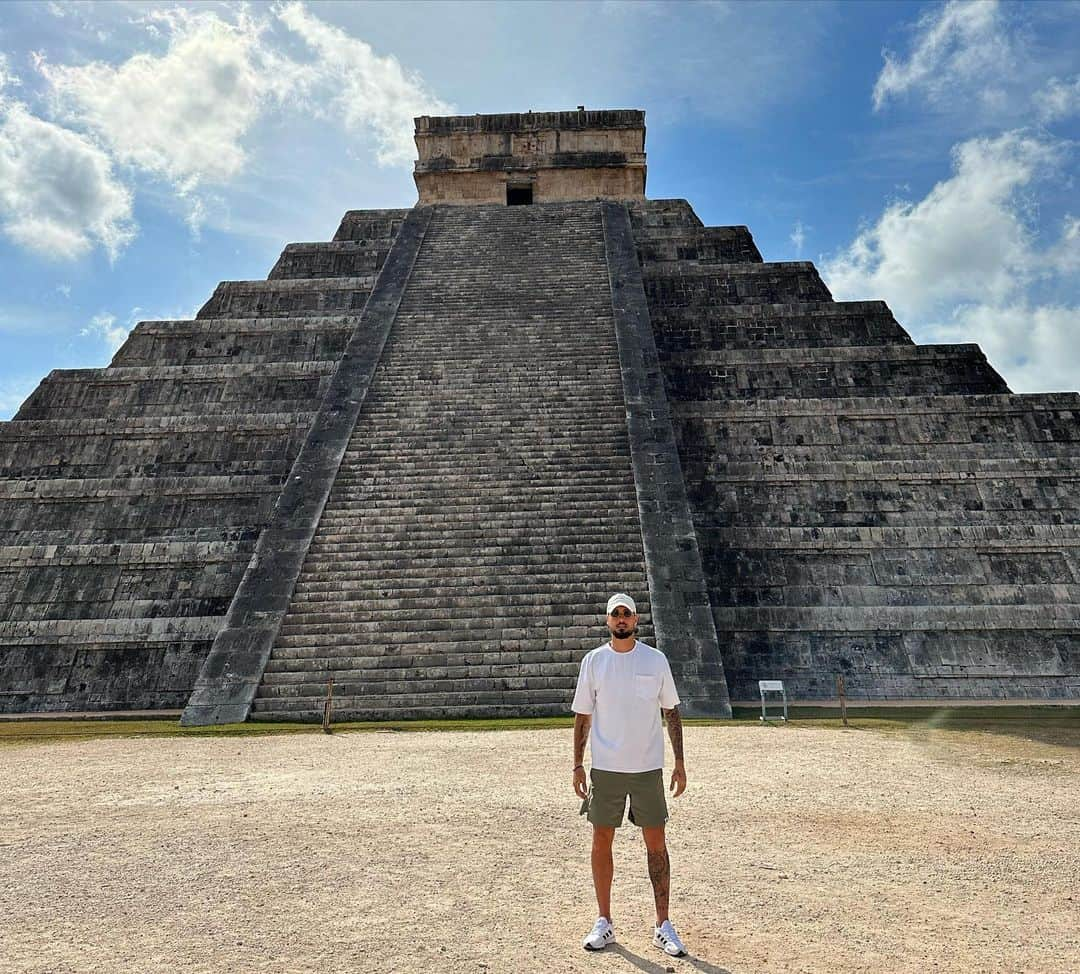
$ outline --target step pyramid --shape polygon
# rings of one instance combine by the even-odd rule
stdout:
[[[642,113],[581,112],[418,120],[417,207],[347,212],[332,241],[289,244],[265,281],[223,281],[193,321],[140,322],[107,368],[51,372],[0,434],[0,712],[185,708],[185,722],[320,719],[330,679],[338,719],[566,714],[581,656],[605,637],[600,606],[612,590],[633,591],[642,609],[641,635],[668,653],[689,713],[727,715],[730,702],[756,699],[758,679],[783,679],[792,698],[829,699],[841,674],[853,698],[1070,700],[1080,697],[1079,398],[1073,394],[1014,395],[975,345],[917,346],[881,301],[835,302],[810,262],[765,262],[746,227],[704,227],[686,201],[645,199]]]

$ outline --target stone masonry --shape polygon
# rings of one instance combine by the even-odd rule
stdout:
[[[839,674],[856,698],[1080,698],[1080,427],[1075,394],[1014,396],[975,346],[916,346],[881,302],[834,302],[811,263],[764,263],[746,227],[704,227],[684,200],[644,200],[643,113],[592,111],[417,120],[419,205],[411,210],[349,211],[332,242],[288,244],[266,281],[223,282],[193,321],[141,322],[107,368],[50,373],[0,435],[0,712],[185,708],[189,724],[247,718],[317,720],[330,677],[341,718],[565,714],[581,655],[604,637],[597,606],[617,587],[641,596],[643,632],[670,655],[690,713],[730,713],[728,699],[754,699],[758,678],[784,678],[793,697],[831,698]],[[532,206],[506,192],[531,172]],[[494,173],[495,199],[475,202]]]
[[[751,701],[761,678],[782,678],[796,698],[831,698],[839,674],[852,696],[877,699],[920,698],[1076,699],[1080,694],[1080,400],[1075,394],[1012,395],[975,345],[916,346],[881,302],[834,302],[810,263],[763,263],[745,227],[705,228],[683,200],[631,205],[652,324],[672,405],[673,420],[732,698]]]

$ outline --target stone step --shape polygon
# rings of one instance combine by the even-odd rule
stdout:
[[[844,606],[714,607],[713,613],[719,632],[747,632],[756,631],[810,633],[825,632],[857,632],[874,631],[907,633],[925,630],[946,632],[1010,630],[1080,634],[1080,604],[994,605],[891,606],[850,607]]]
[[[989,456],[997,449],[1003,457],[1011,450],[1024,455],[1055,455],[1046,448],[1052,444],[1067,452],[1080,437],[1080,395],[1031,395],[969,396],[805,400],[693,402],[680,404],[673,420],[683,456],[690,462],[713,458],[719,461],[757,454],[803,460],[832,460],[848,452],[869,460],[884,459],[916,448],[921,456],[971,449],[973,457],[980,448]]]
[[[78,524],[79,541],[101,542],[130,532],[132,541],[170,533],[176,529],[209,526],[220,528],[258,527],[265,524],[280,491],[280,476],[195,476],[177,477],[23,480],[0,481],[0,501],[5,511],[5,522],[0,529],[0,544],[28,543],[31,532],[61,532]]]
[[[338,669],[328,667],[291,672],[266,672],[264,699],[325,696],[328,681],[333,678],[335,695],[350,696],[385,693],[430,692],[437,689],[456,690],[467,689],[465,680],[490,680],[489,688],[524,688],[526,680],[551,680],[550,686],[563,686],[573,690],[580,667],[579,662],[525,664],[512,662],[487,665],[472,663],[459,666]]]
[[[46,567],[120,566],[125,567],[137,566],[145,569],[177,565],[205,566],[212,572],[211,566],[231,563],[240,558],[248,559],[255,546],[249,541],[182,541],[154,543],[95,544],[0,545],[0,571]]]
[[[334,713],[343,721],[353,708],[378,709],[384,712],[413,707],[426,714],[432,713],[434,708],[450,705],[458,707],[479,704],[497,704],[508,705],[512,703],[561,705],[561,714],[570,715],[569,706],[573,695],[571,687],[536,687],[486,689],[434,690],[430,692],[407,692],[335,697]],[[254,713],[315,711],[321,713],[323,697],[259,697],[253,709]],[[477,681],[477,686],[487,686],[487,681]]]
[[[1075,697],[1080,691],[1074,661],[1080,650],[1080,632],[1065,630],[1023,631],[1010,628],[998,630],[917,629],[908,631],[754,631],[725,633],[727,644],[726,670],[734,699],[753,699],[763,662],[772,678],[782,678],[790,696],[836,699],[836,674],[844,673],[848,696],[873,700],[906,699],[948,700],[960,697],[1024,701]]]
[[[281,649],[267,664],[267,676],[273,675],[273,680],[310,679],[309,673],[348,673],[367,674],[377,670],[387,670],[392,674],[407,670],[439,668],[460,672],[462,667],[479,667],[481,673],[492,667],[519,666],[527,671],[542,666],[579,666],[584,653],[607,640],[607,631],[597,628],[593,640],[564,639],[560,640],[542,639],[483,641],[461,641],[441,644],[435,651],[422,647],[407,652],[375,642],[357,642],[345,647],[351,655],[336,654],[335,647],[320,643]],[[641,626],[638,637],[648,644],[652,639],[652,627]]]
[[[334,236],[334,241],[354,241],[366,243],[381,241],[391,242],[396,236],[408,212],[408,209],[382,209],[378,210],[350,210],[345,213]]]
[[[111,361],[113,366],[138,366],[280,362],[337,362],[359,318],[354,315],[258,318],[222,318],[139,322]]]
[[[552,512],[558,504],[560,509],[591,515],[601,512],[608,501],[630,502],[634,496],[631,487],[620,478],[606,485],[597,477],[573,477],[570,472],[562,481],[548,477],[530,476],[517,465],[494,465],[495,473],[466,480],[460,473],[454,478],[444,480],[438,489],[428,488],[422,496],[415,496],[415,491],[424,485],[426,478],[421,475],[404,482],[393,477],[393,467],[389,472],[369,473],[369,478],[380,477],[378,481],[352,479],[336,486],[334,492],[335,508],[325,514],[324,525],[331,526],[339,515],[351,522],[357,513],[406,512],[437,514],[442,512],[482,514],[487,511],[508,511],[516,508],[532,512]],[[514,480],[512,490],[500,486],[500,479],[509,480]]]
[[[740,461],[724,464],[722,471],[709,478],[712,483],[730,483],[742,485],[746,480],[758,484],[798,484],[810,482],[839,482],[847,484],[901,480],[905,482],[991,480],[1080,479],[1080,468],[1069,458],[1037,458],[973,459],[965,460],[950,458],[937,460],[921,456],[917,459],[870,461],[856,460],[792,462],[770,465],[769,469],[763,471],[761,463]]]
[[[861,585],[848,582],[842,585],[802,584],[767,585],[764,580],[748,578],[742,586],[724,585],[724,578],[714,577],[709,590],[713,607],[738,607],[799,606],[822,607],[928,606],[1043,605],[1080,604],[1080,585],[1070,583],[1026,584],[992,584],[979,579],[977,566],[970,581],[955,580],[947,584],[917,584],[906,576],[901,583],[890,583],[886,576],[880,583]],[[903,552],[898,563],[907,570],[922,560],[909,557],[910,552]],[[965,559],[955,558],[956,571],[962,570]],[[783,570],[773,559],[770,566]]]
[[[391,245],[391,240],[375,242],[342,241],[291,243],[286,246],[268,276],[269,280],[344,278],[366,277],[377,274],[385,261]]]
[[[257,699],[257,712],[276,705],[273,674],[288,672],[291,661],[333,657],[338,671],[349,672],[360,658],[425,654],[429,646],[474,653],[531,640],[552,664],[568,664],[604,632],[598,608],[613,577],[637,592],[647,589],[599,210],[591,204],[515,213],[500,207],[435,210],[378,369],[301,574]],[[465,578],[474,582],[435,606],[415,598],[390,601],[383,592],[446,593]],[[392,706],[410,707],[408,680],[388,684]],[[522,628],[523,615],[532,605],[542,610],[542,627]],[[503,594],[515,579],[528,581],[531,592]],[[529,687],[534,703],[545,689]],[[573,340],[572,355],[559,344]]]
[[[154,591],[151,586],[144,586],[146,598],[118,598],[123,585],[118,573],[105,573],[102,578],[87,582],[85,571],[74,579],[76,588],[59,588],[46,579],[46,585],[32,584],[14,593],[14,599],[0,604],[0,622],[21,622],[60,620],[174,618],[217,616],[224,618],[245,566],[241,563],[230,576],[221,579],[215,588],[206,585],[204,591],[190,593],[182,597]],[[183,576],[178,573],[177,581],[183,584]],[[50,590],[54,596],[51,600],[46,597]]]
[[[309,564],[297,584],[296,606],[301,607],[312,592],[341,591],[363,595],[373,592],[388,592],[417,586],[417,578],[409,573],[428,572],[424,580],[433,590],[443,586],[458,575],[474,578],[478,587],[488,591],[498,591],[500,585],[510,579],[527,583],[540,593],[549,582],[553,586],[576,586],[578,591],[600,601],[604,590],[593,580],[613,575],[621,580],[618,590],[632,590],[636,597],[646,591],[644,567],[613,564],[610,558],[580,562],[568,557],[554,561],[536,556],[513,554],[470,559],[458,556],[443,559],[414,557],[393,562],[382,560],[370,563]]]
[[[913,344],[910,336],[896,321],[887,305],[880,301],[844,302],[819,301],[790,304],[744,304],[716,307],[683,306],[651,308],[651,319],[661,360],[702,350],[718,351],[757,348],[835,347],[849,345]]]
[[[779,548],[795,551],[810,552],[839,548],[855,551],[867,551],[896,548],[976,548],[989,551],[1037,551],[1080,548],[1080,524],[1033,523],[1024,525],[974,525],[959,522],[949,525],[900,527],[812,527],[772,524],[768,526],[703,528],[698,532],[717,550],[748,550]]]
[[[520,718],[533,718],[569,715],[569,702],[541,704],[531,702],[533,694],[528,693],[503,695],[508,702],[498,704],[453,704],[437,703],[438,695],[410,698],[413,702],[408,705],[399,704],[399,698],[380,704],[348,699],[335,705],[333,712],[335,722],[366,721],[449,720]],[[312,701],[310,707],[284,711],[265,707],[257,700],[250,719],[254,721],[301,722],[321,719],[323,702],[319,700]]]
[[[97,369],[55,370],[47,376],[21,407],[14,420],[59,418],[75,409],[81,417],[196,414],[203,415],[228,409],[250,415],[254,402],[271,402],[275,412],[288,410],[290,403],[299,411],[310,411],[322,395],[336,363],[294,363],[136,367]]]
[[[811,262],[795,261],[791,262],[740,263],[721,264],[655,263],[643,266],[643,284],[650,308],[685,307],[705,307],[747,304],[782,304],[831,301],[832,296]]]
[[[461,579],[478,588],[482,586],[487,591],[498,592],[515,583],[539,591],[549,588],[557,593],[566,585],[582,592],[601,593],[610,587],[614,590],[631,590],[636,600],[646,592],[644,581],[644,567],[611,565],[610,559],[602,564],[581,565],[578,572],[570,572],[566,564],[551,565],[538,558],[505,565],[494,557],[486,564],[467,559],[456,560],[445,565],[449,570],[441,576],[436,572],[423,580],[430,590],[439,590]],[[359,567],[354,564],[344,570],[318,572],[313,564],[311,574],[298,580],[295,590],[298,606],[314,593],[372,591],[386,593],[417,588],[416,578],[396,578],[387,575],[385,566]],[[438,559],[410,559],[410,566],[436,569],[444,563]],[[613,586],[601,586],[601,581],[612,577],[619,581]]]
[[[762,257],[747,226],[723,226],[713,227],[657,228],[636,234],[638,255],[643,266],[664,262],[690,262],[701,265],[751,262],[762,263]]]
[[[447,606],[470,603],[504,605],[534,605],[547,600],[551,606],[586,601],[597,593],[626,587],[628,581],[637,581],[644,576],[644,565],[632,571],[624,567],[624,572],[613,568],[608,575],[587,575],[591,586],[583,589],[580,580],[572,579],[553,580],[548,578],[514,575],[493,579],[485,572],[453,572],[442,578],[426,580],[423,586],[417,584],[379,587],[362,594],[346,586],[336,589],[327,588],[312,580],[298,581],[294,597],[297,605],[320,604],[360,599],[359,605],[410,605],[414,603],[430,604],[433,599],[444,599]],[[647,590],[632,592],[641,615],[647,615],[649,606]]]
[[[86,645],[127,644],[142,645],[189,640],[201,641],[212,640],[224,620],[220,616],[207,617],[116,619],[76,619],[15,622],[0,622],[0,645],[7,647],[15,645],[30,647],[36,645],[82,647]]]
[[[131,477],[193,475],[264,474],[286,476],[311,423],[312,413],[297,413],[295,417],[284,414],[250,415],[230,424],[199,416],[151,418],[20,421],[0,424],[0,476],[11,479]]]
[[[722,352],[700,352],[693,356],[670,360],[665,369],[665,383],[672,402],[726,399],[824,398],[832,396],[909,396],[1008,393],[1008,389],[1002,377],[988,364],[979,346],[972,344],[915,346],[897,345],[869,347],[855,346],[789,349],[745,349]]]
[[[193,619],[81,620],[28,623],[0,623],[0,666],[7,689],[0,690],[0,713],[181,709],[217,629],[218,619],[208,624]],[[34,635],[24,635],[29,628]]]
[[[577,667],[570,666],[570,672],[557,675],[517,676],[481,676],[471,675],[457,678],[435,677],[421,673],[394,680],[388,679],[370,680],[342,679],[340,683],[335,679],[334,694],[344,700],[378,695],[389,696],[443,693],[454,694],[485,692],[538,690],[543,691],[558,690],[572,697],[576,682]],[[260,696],[260,701],[275,701],[281,706],[288,706],[294,702],[309,702],[326,694],[326,681],[302,683],[266,683]]]
[[[120,618],[224,615],[254,548],[253,542],[246,542],[17,546],[0,546],[0,620],[25,620],[45,618]]]
[[[996,414],[1006,411],[1026,412],[1030,410],[1060,414],[1059,418],[1074,419],[1073,413],[1080,411],[1080,393],[1018,393],[960,396],[865,397],[787,400],[720,400],[713,402],[704,401],[680,403],[672,409],[676,415],[760,417],[764,418],[793,415],[820,416],[826,422],[831,417],[849,414],[870,418],[880,417],[893,418],[898,413],[908,414],[963,412]]]
[[[77,522],[53,529],[34,529],[22,531],[4,531],[0,544],[12,547],[45,547],[72,545],[122,545],[135,544],[165,545],[180,543],[255,542],[262,527],[249,525],[233,526],[219,524],[195,526],[126,525],[103,525],[88,528]]]
[[[223,281],[196,315],[198,319],[248,317],[288,317],[360,314],[374,285],[375,274],[366,274],[357,277],[298,280],[269,280]]]
[[[652,200],[630,201],[626,204],[636,238],[656,234],[661,235],[666,232],[677,232],[686,228],[703,228],[702,222],[685,199]]]
[[[483,517],[458,517],[455,524],[436,514],[389,523],[381,517],[365,518],[349,524],[335,535],[325,534],[310,552],[335,555],[367,551],[369,543],[398,542],[405,533],[432,528],[451,533],[460,544],[469,540],[477,542],[490,541],[497,536],[517,542],[539,540],[573,540],[579,543],[605,541],[613,532],[637,527],[629,518],[606,518],[601,515],[592,518],[584,525],[577,519],[571,522],[549,519],[543,521],[526,515],[507,521],[496,514]]]

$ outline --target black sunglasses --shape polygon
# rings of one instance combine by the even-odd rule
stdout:
[[[632,617],[637,614],[627,609],[618,609],[614,610],[609,614],[614,618],[627,618]]]

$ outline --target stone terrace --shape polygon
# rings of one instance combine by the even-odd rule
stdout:
[[[1080,696],[1080,396],[1015,396],[974,345],[915,346],[881,302],[834,302],[810,263],[762,263],[746,228],[704,228],[683,200],[631,204],[648,300],[733,699],[755,699],[758,679],[782,677],[796,698],[834,697],[838,674],[854,696],[878,698],[1059,698]]]
[[[223,282],[195,320],[141,322],[106,368],[52,372],[9,423],[0,424],[0,593],[0,711],[182,708],[304,438],[400,221],[401,210],[346,214],[335,243],[290,245],[267,281]]]

